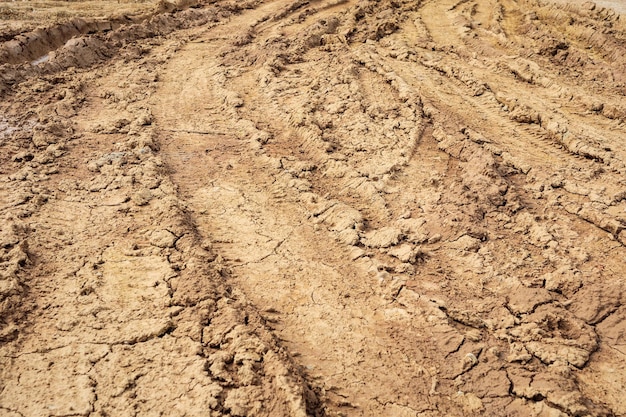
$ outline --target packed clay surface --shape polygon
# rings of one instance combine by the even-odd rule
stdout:
[[[626,89],[626,18],[603,2],[551,2],[540,0],[165,0],[157,2],[49,2],[49,12],[31,2],[0,3],[0,417],[123,416],[524,416],[626,416]]]

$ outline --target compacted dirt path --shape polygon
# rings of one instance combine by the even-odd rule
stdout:
[[[0,416],[130,415],[331,416],[617,416],[626,414],[624,275],[626,254],[626,71],[626,29],[622,15],[593,3],[563,5],[529,0],[396,1],[341,0],[161,3],[152,14],[55,27],[12,39],[2,45],[0,136]]]

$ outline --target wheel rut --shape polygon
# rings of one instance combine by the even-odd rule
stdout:
[[[165,0],[137,17],[93,20],[66,43],[65,22],[16,36],[16,29],[1,29],[0,55],[13,56],[0,69],[0,415],[37,417],[50,415],[294,416],[607,416],[626,415],[624,366],[626,239],[625,120],[624,18],[594,3],[560,5],[538,0],[285,0],[207,1]],[[58,37],[45,61],[29,64],[37,41]],[[3,18],[25,9],[9,3],[0,10]],[[84,2],[71,3],[73,17]]]
[[[395,342],[398,326],[407,324],[412,314],[385,298],[385,287],[366,259],[349,266],[344,262],[352,256],[304,209],[299,191],[291,187],[280,161],[255,147],[250,136],[256,132],[255,124],[238,116],[238,105],[222,101],[223,85],[214,65],[219,56],[208,54],[222,46],[215,33],[207,32],[180,51],[168,65],[161,79],[162,86],[154,97],[155,123],[164,126],[161,153],[201,235],[213,243],[213,248],[223,260],[229,282],[258,308],[265,320],[309,377],[312,383],[327,393],[329,411],[346,415],[394,415],[399,410],[425,411],[428,407],[422,401],[432,386],[427,372],[413,357],[422,353],[413,349],[405,336],[402,343]],[[185,131],[207,131],[220,130],[221,135],[185,133]],[[201,61],[197,60],[198,51],[208,51]],[[181,78],[179,68],[185,68],[185,75]],[[233,30],[225,26],[218,31]],[[183,110],[173,114],[170,109]]]

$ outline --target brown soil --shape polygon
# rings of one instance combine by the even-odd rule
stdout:
[[[624,288],[626,263],[626,20],[614,11],[595,4],[552,3],[536,0],[264,0],[181,2],[174,3],[50,2],[50,13],[28,14],[29,2],[1,3],[0,91],[0,417],[71,416],[626,416],[626,313]]]

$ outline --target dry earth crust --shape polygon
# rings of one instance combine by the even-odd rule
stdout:
[[[28,2],[0,3],[0,368],[0,417],[81,416],[621,416],[626,415],[626,314],[624,286],[626,267],[626,19],[616,11],[591,3],[553,3],[536,0],[263,0],[160,3],[50,2],[48,15]]]

